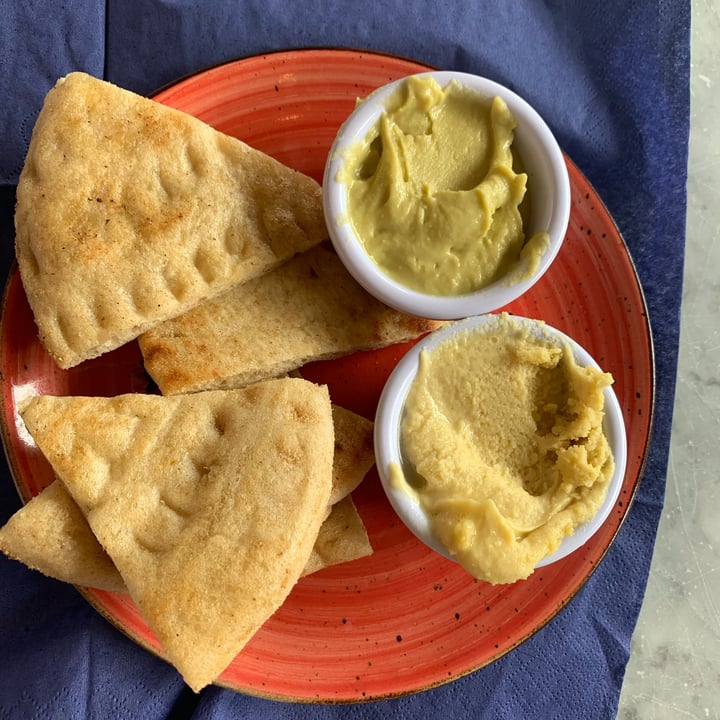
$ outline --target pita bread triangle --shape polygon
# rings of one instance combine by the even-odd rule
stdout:
[[[442,322],[416,317],[394,310],[373,297],[353,279],[331,247],[320,245],[297,255],[276,269],[200,304],[188,312],[153,327],[139,338],[145,369],[164,394],[237,387],[285,374],[313,361],[345,356],[357,351],[379,348],[416,338],[441,326]]]
[[[121,576],[93,533],[87,521],[62,482],[58,480],[52,483],[15,513],[0,530],[0,552],[47,576],[67,583],[114,592],[128,592]],[[303,577],[328,567],[370,555],[374,552],[362,520],[350,495],[335,503],[321,526],[310,557],[302,573]]]
[[[306,566],[326,514],[332,481],[333,437],[331,405],[326,388],[297,378],[285,378],[233,391],[216,391],[171,397],[136,394],[107,398],[39,396],[27,400],[19,410],[29,431],[84,514],[95,536],[113,561],[143,617],[158,638],[165,655],[195,692],[213,681],[285,599]]]
[[[93,534],[86,520],[62,482],[54,481],[13,515],[0,530],[0,550],[8,556],[52,578],[78,585],[120,592],[125,591],[124,583],[116,568]]]
[[[319,183],[236,139],[222,133],[190,115],[80,72],[62,77],[48,93],[37,119],[18,186],[15,217],[17,261],[43,344],[60,368],[67,368],[126,343],[156,323],[178,315],[201,301],[265,272],[327,237]]]
[[[45,575],[67,583],[115,592],[128,592],[121,576],[93,533],[85,517],[62,482],[54,481],[14,514],[0,530],[0,550],[8,556]],[[374,461],[372,441],[373,422],[344,408],[332,405],[335,443],[330,513],[321,526],[310,558],[303,571],[304,576],[327,567],[366,556],[373,552],[364,524],[349,495],[360,483]]]

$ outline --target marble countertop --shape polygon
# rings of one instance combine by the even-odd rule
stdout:
[[[686,252],[678,374],[665,503],[659,529],[645,598],[633,639],[618,714],[619,720],[645,720],[685,718],[720,718],[720,474],[720,280],[720,181],[717,176],[720,165],[720,7],[715,0],[694,0],[692,10],[691,65],[691,111]]]

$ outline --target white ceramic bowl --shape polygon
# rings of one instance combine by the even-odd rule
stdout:
[[[498,315],[481,315],[451,323],[425,337],[404,356],[391,374],[381,394],[375,418],[374,439],[377,468],[385,492],[394,510],[416,537],[434,550],[450,559],[454,559],[432,534],[427,517],[416,499],[411,494],[392,486],[389,469],[392,462],[402,466],[400,450],[400,424],[406,398],[417,371],[421,351],[431,349],[450,337],[454,333],[484,326],[497,320]],[[558,549],[538,563],[539,567],[558,561],[583,546],[604,523],[617,501],[623,482],[627,459],[627,447],[625,427],[619,403],[612,387],[604,388],[605,410],[603,426],[614,457],[615,468],[605,501],[592,519],[577,528],[574,534],[565,538]],[[574,340],[555,328],[530,319],[513,316],[514,320],[528,324],[538,335],[569,344],[578,365],[599,367],[596,361]]]
[[[502,97],[517,122],[513,145],[522,160],[527,177],[527,193],[531,200],[531,215],[525,233],[528,238],[538,231],[548,231],[550,240],[549,247],[542,256],[535,272],[520,282],[509,284],[501,278],[492,284],[470,294],[441,296],[424,294],[407,288],[386,275],[368,255],[348,220],[346,185],[338,178],[344,162],[343,152],[363,139],[378,120],[384,109],[384,102],[406,78],[401,79],[379,88],[358,105],[340,128],[329,153],[323,177],[323,204],[330,238],[340,258],[353,276],[366,290],[385,303],[407,313],[434,319],[456,319],[492,312],[515,300],[531,288],[546,271],[558,253],[567,231],[571,201],[569,177],[563,154],[551,131],[540,116],[526,101],[504,86],[476,75],[450,71],[437,71],[418,74],[433,76],[442,88],[453,79],[487,98]]]

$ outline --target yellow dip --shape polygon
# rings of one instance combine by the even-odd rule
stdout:
[[[509,274],[508,283],[518,282],[533,274],[550,241],[546,232],[539,232],[526,242],[520,205],[526,196],[526,174],[517,172],[518,160],[511,150],[516,122],[502,98],[488,99],[454,81],[443,88],[430,76],[413,77],[403,82],[385,103],[380,120],[362,142],[348,150],[340,179],[348,186],[348,219],[371,257],[388,275],[409,288],[434,295],[457,295],[475,291]]]
[[[573,533],[577,526],[591,519],[603,503],[615,464],[602,427],[605,388],[613,382],[610,374],[576,364],[570,347],[555,345],[538,324],[536,333],[504,313],[495,322],[474,331],[467,330],[421,354],[418,373],[408,394],[401,427],[401,446],[404,457],[404,472],[398,467],[391,468],[393,484],[415,494],[429,519],[432,532],[449,553],[474,576],[492,583],[509,583],[528,576],[539,561],[556,550],[563,538]]]

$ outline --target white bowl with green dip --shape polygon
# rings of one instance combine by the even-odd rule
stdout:
[[[324,207],[329,234],[336,251],[354,278],[369,292],[388,305],[414,315],[437,319],[456,319],[495,311],[525,293],[548,269],[564,241],[570,213],[570,184],[564,157],[549,127],[529,104],[509,89],[482,77],[448,70],[412,75],[381,87],[359,103],[340,129],[328,155],[323,182]]]
[[[425,337],[400,360],[385,386],[378,405],[374,428],[376,463],[382,484],[390,503],[409,529],[429,547],[462,565],[472,576],[493,584],[505,584],[524,579],[541,566],[558,561],[583,546],[602,525],[616,505],[625,474],[627,447],[623,414],[611,386],[613,380],[577,342],[543,322],[502,313],[470,317],[447,325]]]

